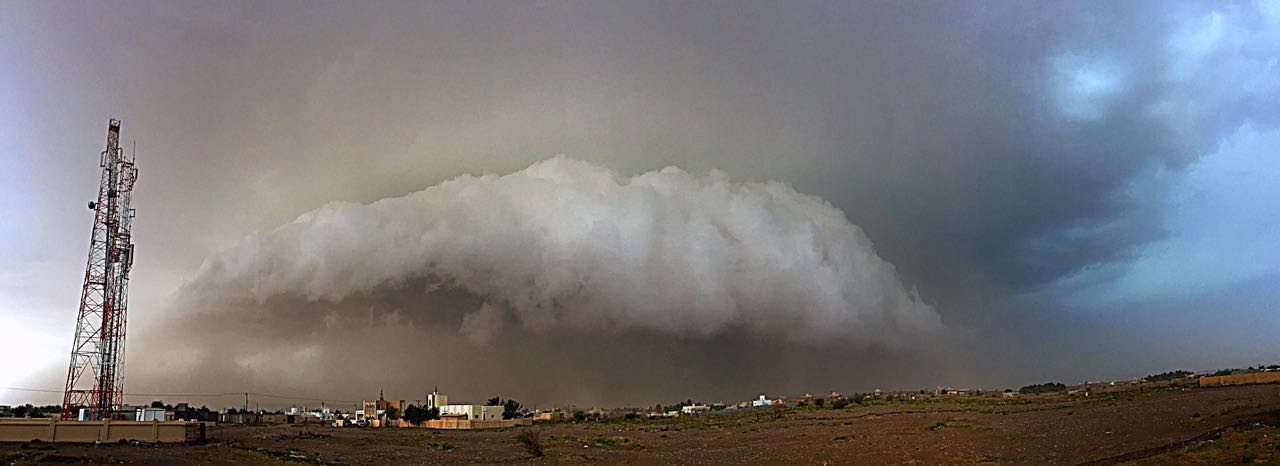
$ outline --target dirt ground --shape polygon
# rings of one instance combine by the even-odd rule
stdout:
[[[744,413],[649,421],[557,423],[497,431],[435,431],[415,428],[343,429],[309,426],[211,427],[207,445],[99,445],[0,444],[0,456],[6,463],[69,462],[165,464],[250,464],[273,463],[356,464],[554,463],[773,464],[1205,464],[1280,464],[1280,385],[1256,385],[1218,388],[1165,388],[1089,396],[1039,396],[1010,398],[946,397],[925,401],[881,402],[839,410],[815,408],[762,409]],[[545,456],[533,457],[516,437],[522,430],[537,430]]]

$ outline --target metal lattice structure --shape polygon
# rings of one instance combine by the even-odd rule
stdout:
[[[120,147],[120,121],[110,118],[105,151],[101,152],[100,163],[102,171],[98,197],[88,205],[95,215],[62,409],[62,419],[79,419],[83,408],[84,420],[117,419],[122,418],[123,388],[123,370],[129,273],[134,258],[134,246],[131,241],[131,227],[135,212],[131,205],[132,190],[138,173],[133,160],[126,159]]]

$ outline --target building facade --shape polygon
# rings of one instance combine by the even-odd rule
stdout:
[[[438,392],[437,388],[433,392],[427,395],[425,407],[428,409],[437,408],[437,409],[449,404],[447,395]]]
[[[444,405],[439,407],[440,411],[440,417],[443,419],[463,419],[473,421],[503,420],[503,415],[504,407],[500,406],[474,405]]]

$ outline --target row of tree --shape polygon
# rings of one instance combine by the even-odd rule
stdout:
[[[1148,382],[1157,382],[1184,379],[1193,375],[1193,372],[1182,370],[1175,370],[1145,377],[1144,380]]]
[[[1064,384],[1055,382],[1049,382],[1024,386],[1019,389],[1019,393],[1026,394],[1034,394],[1053,393],[1066,391],[1068,389]]]
[[[31,417],[51,417],[60,415],[62,411],[61,406],[55,405],[35,406],[31,404],[15,406],[11,409],[11,416],[20,418]]]

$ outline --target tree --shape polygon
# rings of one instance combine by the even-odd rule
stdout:
[[[160,400],[156,400],[151,402],[150,407],[153,408],[163,408],[165,407],[164,403]]]
[[[515,400],[507,399],[502,405],[504,409],[503,412],[503,419],[511,419],[520,417],[521,404]]]
[[[389,406],[385,411],[387,418],[391,420],[396,420],[400,418],[401,414],[400,410],[394,406]]]
[[[1175,370],[1177,371],[1166,372],[1145,377],[1144,381],[1153,382],[1183,379],[1193,375],[1193,372],[1182,370]]]
[[[1066,387],[1063,383],[1051,382],[1050,383],[1034,384],[1025,386],[1019,389],[1019,392],[1023,394],[1033,394],[1052,393],[1066,391]]]
[[[491,398],[486,401],[486,406],[498,406],[503,405],[499,396],[494,396],[496,397]]]
[[[26,405],[17,406],[12,409],[12,416],[20,418],[29,417],[30,415],[34,414],[35,410],[33,405],[29,404],[24,404]]]
[[[403,418],[418,426],[427,420],[438,419],[438,408],[425,408],[414,405],[410,405],[404,410]]]
[[[405,408],[402,418],[416,425],[420,425],[426,421],[439,418],[439,413],[438,408],[426,408],[417,406],[412,404]]]
[[[815,398],[814,401],[815,406],[820,408],[824,406],[825,402],[825,399],[821,398]]]

